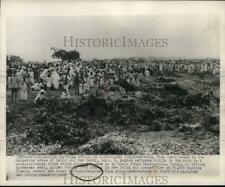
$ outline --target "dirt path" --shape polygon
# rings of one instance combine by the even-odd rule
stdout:
[[[126,133],[126,136],[136,139],[136,141],[140,143],[141,145],[140,149],[138,150],[143,154],[215,154],[215,149],[218,149],[217,147],[214,147],[214,141],[218,141],[217,140],[213,135],[213,137],[209,135],[208,139],[202,138],[204,139],[197,139],[192,137],[190,138],[186,138],[186,136],[182,133],[180,133],[176,131],[151,131],[149,132],[136,132]]]

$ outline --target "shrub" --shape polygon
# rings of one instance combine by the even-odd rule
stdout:
[[[87,144],[81,147],[80,148],[80,152],[86,154],[115,154],[119,155],[128,154],[138,154],[138,149],[136,148],[141,146],[135,144],[135,139],[129,138],[123,135],[124,136],[119,135],[119,133],[115,133],[113,134],[108,134],[104,136],[97,138],[93,140]]]
[[[118,80],[120,81],[115,82],[115,84],[120,86],[124,88],[126,92],[127,91],[135,91],[138,89],[136,87],[131,84],[130,85],[127,81],[123,80]]]
[[[187,95],[184,99],[184,105],[189,107],[196,106],[200,106],[205,105],[209,106],[210,104],[210,96],[206,94],[204,95],[201,93],[196,93],[198,94]]]
[[[88,141],[90,133],[89,131],[88,124],[81,120],[76,113],[76,107],[74,106],[74,102],[69,100],[61,101],[56,102],[56,100],[48,100],[45,106],[41,107],[34,116],[34,117],[31,123],[32,128],[29,127],[26,129],[27,133],[27,138],[32,140],[34,143],[38,143],[51,144],[58,143],[62,145],[69,145],[73,144],[73,145],[77,146]]]

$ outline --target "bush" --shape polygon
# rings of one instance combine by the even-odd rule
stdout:
[[[85,118],[92,117],[101,117],[105,115],[106,115],[107,111],[107,107],[106,100],[101,98],[93,97],[95,96],[90,96],[87,100],[82,103],[77,107],[77,111],[78,115]]]
[[[180,86],[181,85],[170,83],[172,84],[168,84],[164,85],[164,93],[167,94],[171,94],[179,96],[183,96],[188,95],[188,91]]]
[[[102,137],[97,138],[93,140],[87,144],[81,147],[80,148],[80,153],[87,154],[100,154],[121,155],[134,154],[138,154],[138,149],[136,148],[141,146],[135,144],[135,139],[129,138],[123,135],[124,136],[119,135],[119,133],[115,133],[113,134],[108,134]]]
[[[189,95],[184,98],[184,105],[189,107],[196,106],[200,106],[205,105],[209,106],[210,104],[210,96],[206,94],[204,96],[202,93],[199,93],[195,94]]]
[[[219,133],[219,115],[214,115],[206,113],[203,117],[201,121],[201,126],[207,130],[212,132],[215,133]]]
[[[109,116],[109,122],[115,124],[115,125],[119,125],[128,126],[134,123],[134,119],[135,119],[134,115],[136,111],[135,105],[134,101],[127,101],[117,100],[119,101],[115,101],[115,103],[113,105],[111,110],[112,110]]]
[[[58,100],[48,100],[45,107],[39,108],[33,119],[31,123],[32,127],[26,128],[27,134],[27,138],[36,143],[53,144],[58,143],[62,145],[72,145],[77,146],[88,141],[90,137],[89,138],[90,132],[88,126],[88,124],[81,120],[76,113],[76,108],[72,100],[66,100],[62,101]]]
[[[115,83],[115,84],[120,86],[124,88],[126,92],[127,91],[137,91],[137,88],[134,86],[128,83],[128,82],[124,80],[120,80],[116,82]]]
[[[177,82],[173,79],[168,78],[160,77],[156,79],[156,82],[165,83],[166,83]]]

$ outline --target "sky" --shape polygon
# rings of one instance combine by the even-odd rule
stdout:
[[[87,59],[98,58],[102,59],[109,58],[149,57],[206,58],[219,58],[219,22],[217,18],[213,16],[178,16],[157,15],[153,16],[84,16],[62,17],[9,17],[7,20],[7,55],[18,55],[26,61],[52,61],[51,56],[52,52],[49,48],[54,47],[69,50],[75,49],[81,53],[81,59]],[[75,38],[116,38],[124,36],[128,38],[139,38],[145,40],[151,38],[166,38],[168,41],[168,47],[145,47],[120,47],[118,48],[114,47],[110,48],[102,47],[97,48],[91,47],[64,48],[64,36],[72,36]]]

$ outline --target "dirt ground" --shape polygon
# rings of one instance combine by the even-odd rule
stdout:
[[[10,100],[10,91],[7,91],[7,155],[24,154],[201,154],[205,155],[212,154],[219,154],[219,121],[214,119],[219,118],[219,78],[212,75],[194,75],[181,74],[177,75],[163,75],[153,76],[148,80],[143,83],[140,89],[145,95],[141,98],[135,98],[131,101],[127,98],[116,101],[112,101],[108,102],[106,98],[101,101],[97,99],[93,101],[88,100],[84,105],[82,99],[75,95],[73,89],[70,94],[74,96],[73,101],[59,101],[54,98],[59,98],[61,91],[48,91],[47,97],[52,99],[48,103],[40,106],[33,103],[35,93],[30,93],[28,101],[19,101],[13,104]],[[91,106],[100,106],[98,111],[93,112]],[[206,95],[209,91],[213,91],[211,96]],[[97,105],[90,102],[94,102],[104,103]],[[82,109],[82,115],[79,114]]]

